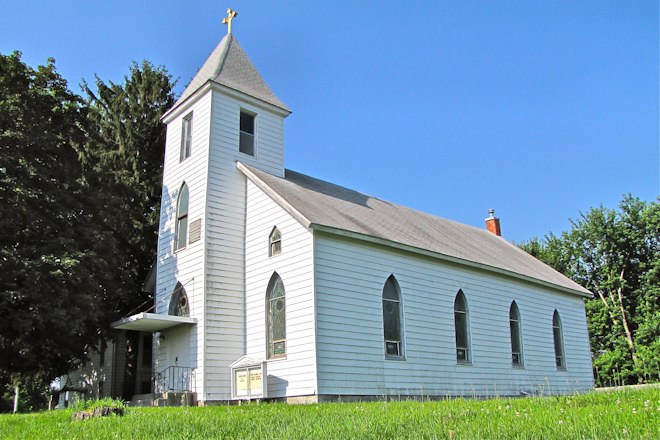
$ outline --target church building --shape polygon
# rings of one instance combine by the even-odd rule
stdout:
[[[484,229],[425,214],[284,168],[284,122],[291,111],[270,89],[231,32],[223,38],[174,105],[163,117],[167,127],[155,286],[155,307],[149,312],[127,317],[112,325],[116,328],[153,334],[154,392],[193,392],[199,405],[253,398],[301,402],[419,397],[496,396],[585,392],[594,386],[583,299],[592,293],[500,237],[499,221],[491,212]]]

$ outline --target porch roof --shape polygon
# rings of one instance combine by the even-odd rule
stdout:
[[[112,323],[110,327],[117,329],[150,332],[161,331],[179,325],[190,325],[198,323],[196,318],[150,313],[142,312],[119,320]]]

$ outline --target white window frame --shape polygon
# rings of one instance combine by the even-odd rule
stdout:
[[[511,304],[509,310],[510,337],[511,345],[512,367],[524,367],[524,352],[522,332],[522,325],[519,307],[517,305],[515,299]],[[514,333],[513,328],[514,324],[517,328],[517,341],[519,349],[519,352],[514,352]],[[513,311],[515,311],[515,319],[511,316]],[[516,361],[516,354],[518,360]]]
[[[257,113],[241,108],[239,114],[239,139],[238,152],[244,155],[255,158],[257,157]],[[240,125],[240,119],[242,114],[244,114],[253,117],[253,133],[250,133],[242,131]],[[251,154],[241,151],[241,143],[240,139],[242,134],[244,133],[252,136],[252,150],[253,154]]]
[[[265,297],[266,303],[265,318],[266,316],[266,356],[267,360],[285,359],[287,355],[288,348],[288,344],[286,335],[287,331],[286,318],[286,290],[282,278],[277,272],[273,272],[268,284]],[[272,303],[279,297],[271,298],[271,295],[278,280],[281,282],[283,294],[284,308],[284,339],[273,340],[272,335],[272,328],[271,310],[273,306]],[[276,354],[274,348],[276,343],[284,343],[284,352]]]
[[[282,234],[280,230],[275,225],[271,231],[268,242],[269,244],[269,257],[273,257],[282,254]],[[279,242],[279,250],[274,249],[274,245]],[[277,232],[279,234],[279,238],[276,240],[273,238]]]
[[[555,365],[558,370],[566,370],[566,358],[565,353],[564,342],[563,327],[561,318],[559,313],[555,308],[553,315],[552,328]]]
[[[390,360],[405,360],[404,322],[403,303],[402,293],[398,282],[395,276],[391,274],[383,285],[381,293],[381,302],[383,317],[383,323],[382,327],[383,331],[383,339],[384,343],[383,347],[384,351],[385,359]],[[388,339],[385,334],[385,314],[387,303],[394,303],[398,309],[399,338],[398,340]],[[385,298],[385,288],[389,282],[391,283],[395,294],[397,298],[393,299]],[[398,354],[394,354],[388,353],[388,344],[396,344]]]
[[[175,214],[175,225],[174,248],[175,252],[185,249],[187,244],[188,230],[189,209],[190,199],[190,192],[187,185],[184,181],[180,188],[179,193],[177,197],[176,209]],[[181,210],[181,198],[184,188],[188,193],[188,197],[185,213],[183,216],[180,212]],[[180,243],[179,236],[179,230],[184,221],[186,230],[183,239],[183,243]]]
[[[453,310],[454,314],[454,321],[455,341],[456,355],[457,363],[461,365],[472,365],[471,335],[470,328],[469,305],[466,296],[462,290],[459,290],[455,297]],[[459,331],[456,316],[457,313],[463,313],[464,315],[466,347],[458,347]],[[459,297],[462,297],[465,305],[465,310],[457,310],[456,308]],[[464,350],[465,354],[464,358],[459,357],[460,350]]]
[[[193,114],[191,111],[189,114],[182,118],[182,132],[181,139],[180,158],[180,162],[182,162],[191,156],[192,146],[192,122]]]

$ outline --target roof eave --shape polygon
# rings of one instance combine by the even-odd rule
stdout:
[[[310,223],[308,227],[316,231],[323,232],[331,234],[355,239],[411,252],[427,256],[449,262],[488,271],[515,278],[553,289],[587,298],[592,298],[593,294],[587,290],[582,291],[577,289],[573,289],[555,284],[532,277],[507,270],[472,261],[462,259],[420,248],[404,244],[381,238],[324,225],[316,223]]]
[[[204,83],[194,92],[181,102],[178,102],[161,116],[161,121],[166,124],[175,118],[180,114],[185,111],[200,98],[209,90],[211,89],[211,80],[209,79]]]
[[[207,90],[212,89],[255,106],[267,109],[285,118],[289,116],[292,112],[288,107],[284,107],[278,106],[261,99],[252,96],[238,90],[222,84],[210,78],[204,83],[194,92],[181,102],[178,102],[161,116],[162,123],[168,123],[181,113],[191,106],[197,99],[205,94]]]
[[[239,90],[228,86],[212,79],[208,80],[214,89],[234,98],[242,100],[261,107],[279,114],[285,118],[293,112],[287,106],[279,106],[257,97],[255,97]]]

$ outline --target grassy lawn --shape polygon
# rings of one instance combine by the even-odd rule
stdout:
[[[124,417],[114,416],[81,421],[70,421],[71,410],[0,416],[0,439],[269,439],[577,439],[660,439],[660,387],[605,393],[591,393],[579,396],[488,400],[480,401],[459,399],[439,402],[341,403],[310,405],[269,404],[194,408],[128,408]]]

